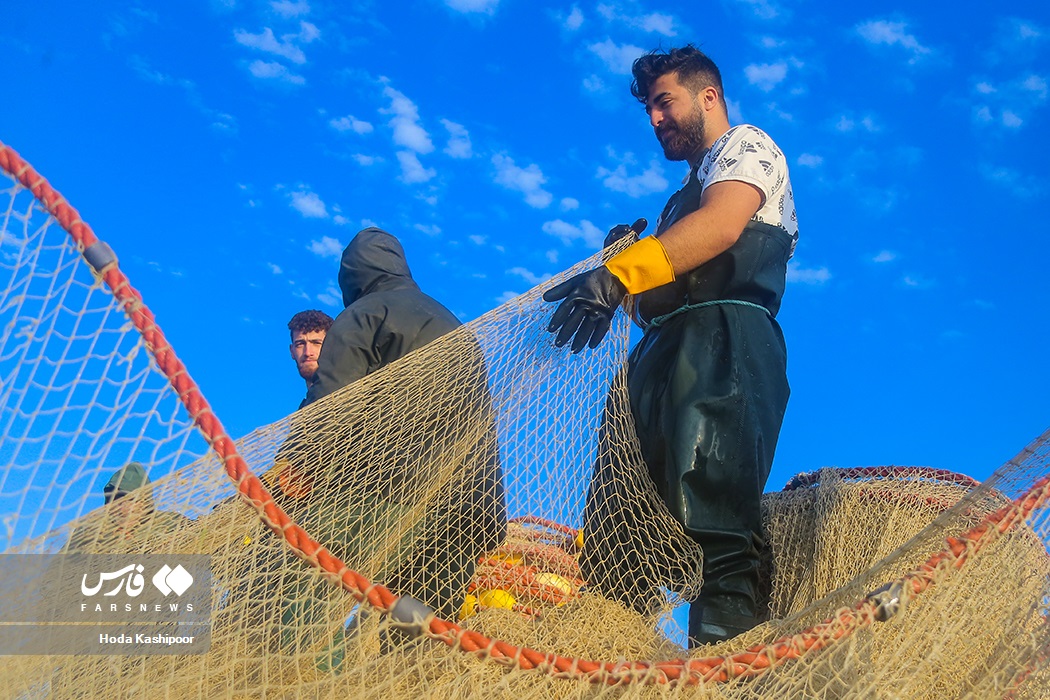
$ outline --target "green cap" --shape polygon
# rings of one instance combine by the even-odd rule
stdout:
[[[145,469],[139,462],[131,462],[116,471],[104,487],[104,492],[107,496],[118,497],[150,483]]]

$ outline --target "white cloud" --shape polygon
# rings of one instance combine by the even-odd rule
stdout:
[[[601,78],[593,73],[582,80],[582,87],[588,92],[597,93],[605,90],[605,85]]]
[[[538,275],[521,266],[508,269],[506,274],[518,276],[534,287],[535,286],[551,279],[552,275],[548,273]]]
[[[588,49],[602,60],[609,71],[622,75],[630,75],[632,65],[635,59],[647,52],[643,49],[629,44],[619,45],[607,38],[604,42],[589,44]]]
[[[766,92],[770,91],[785,79],[787,71],[787,64],[782,62],[771,64],[752,64],[745,67],[745,74],[749,83]]]
[[[502,154],[498,154],[492,157],[492,162],[496,168],[495,182],[508,189],[524,194],[526,203],[535,208],[545,208],[550,205],[553,200],[553,195],[541,186],[548,182],[537,164],[531,164],[525,168],[518,167],[511,158]]]
[[[1045,78],[1036,74],[1030,74],[995,86],[988,81],[980,81],[973,87],[978,99],[973,108],[974,119],[977,123],[993,126],[999,126],[1009,129],[1019,129],[1027,122],[1031,113],[1044,105],[1050,92]]]
[[[828,281],[832,276],[830,272],[826,267],[812,268],[804,268],[794,261],[788,263],[787,275],[786,279],[789,282],[813,285],[822,285]]]
[[[446,119],[442,119],[441,123],[445,127],[449,134],[449,140],[444,152],[451,157],[456,158],[463,159],[472,157],[472,144],[467,129],[461,125]]]
[[[336,239],[328,236],[324,236],[318,241],[311,240],[307,250],[322,257],[339,259],[343,251],[343,245]]]
[[[602,183],[606,188],[616,192],[621,192],[632,198],[640,197],[666,190],[669,183],[663,175],[663,168],[656,159],[650,161],[649,167],[640,174],[627,176],[627,169],[625,163],[620,163],[615,169],[611,170],[600,166],[597,171],[597,177],[602,179]]]
[[[823,158],[818,155],[807,153],[803,153],[797,157],[797,165],[805,167],[819,167],[823,162]]]
[[[237,42],[245,46],[282,57],[296,64],[302,64],[306,62],[306,57],[299,45],[311,42],[320,37],[320,32],[316,25],[301,20],[299,33],[285,34],[279,40],[268,26],[262,32],[256,35],[240,29],[234,31],[234,37]]]
[[[373,165],[377,161],[376,157],[364,154],[352,154],[352,159],[360,165],[365,167]]]
[[[914,35],[907,32],[907,24],[903,22],[896,22],[881,20],[875,20],[862,23],[856,26],[857,33],[866,41],[874,45],[884,44],[888,46],[898,45],[912,55],[908,63],[915,63],[921,57],[932,53],[930,49],[922,45]]]
[[[546,259],[553,264],[557,264],[559,259],[559,254],[558,250],[554,249],[549,249],[545,254]]]
[[[468,239],[475,244],[480,246],[484,244],[487,240],[487,236],[477,235],[476,234],[468,236]]]
[[[341,132],[352,131],[360,135],[370,133],[375,129],[371,123],[357,119],[353,115],[349,115],[339,118],[330,120],[329,123],[333,128]]]
[[[496,304],[502,305],[519,296],[519,292],[510,291],[506,291],[494,299],[498,303]]]
[[[607,21],[622,23],[629,27],[651,33],[657,33],[669,37],[677,36],[677,32],[674,27],[674,18],[670,15],[662,13],[653,13],[642,15],[633,15],[625,13],[619,6],[600,4],[596,9]]]
[[[579,201],[574,198],[568,197],[564,197],[560,202],[560,206],[563,211],[568,211],[577,209],[579,206]]]
[[[298,211],[306,218],[328,218],[328,213],[325,204],[316,193],[305,190],[299,190],[290,194],[291,200],[291,206]]]
[[[856,130],[861,130],[873,133],[880,131],[880,127],[871,116],[864,116],[858,121],[852,117],[847,115],[841,115],[833,127],[840,132],[850,132]]]
[[[498,0],[445,0],[446,5],[455,11],[468,14],[478,13],[493,15],[500,1]]]
[[[273,263],[267,263],[268,266],[272,273],[279,276],[283,272],[281,267]]]
[[[1022,89],[1032,94],[1037,100],[1041,101],[1046,100],[1048,93],[1048,85],[1046,79],[1041,76],[1033,74],[1024,79],[1021,84]]]
[[[424,168],[416,154],[410,151],[398,151],[396,155],[401,166],[402,172],[401,178],[404,183],[419,183],[428,181],[436,175],[436,170]]]
[[[551,221],[545,222],[541,227],[544,232],[557,238],[565,245],[572,245],[578,241],[583,242],[586,247],[593,249],[601,249],[606,234],[588,220],[582,220],[579,225],[574,225],[560,219]]]
[[[773,19],[781,15],[780,10],[776,3],[766,0],[735,0],[741,5],[748,7],[755,18],[766,20]]]
[[[892,251],[886,250],[882,250],[872,258],[872,262],[881,264],[893,261],[897,258],[897,254]]]
[[[393,140],[395,144],[422,154],[433,152],[434,147],[429,135],[419,122],[419,115],[417,106],[402,93],[387,85],[384,89],[384,95],[392,101],[390,107],[382,112],[394,115],[389,122],[393,130]]]
[[[301,85],[305,84],[305,77],[291,72],[282,64],[275,62],[266,62],[259,60],[255,60],[249,66],[249,70],[253,76],[263,79],[275,79],[295,85]]]
[[[440,235],[442,231],[440,227],[434,224],[416,224],[414,228],[428,236],[434,237]]]
[[[289,0],[277,0],[270,3],[272,9],[278,14],[286,18],[294,17],[310,13],[310,7],[306,0],[298,0],[296,3]]]
[[[1040,181],[1035,179],[1016,170],[1004,167],[997,167],[984,165],[981,170],[983,177],[990,182],[1011,191],[1017,198],[1028,199],[1043,195],[1044,188]]]
[[[340,290],[339,290],[333,286],[329,286],[324,293],[316,295],[317,300],[328,306],[338,308],[343,308],[342,296]]]
[[[584,21],[584,17],[579,7],[574,5],[569,15],[562,21],[562,25],[566,30],[574,31],[580,28]]]
[[[1002,125],[1008,128],[1018,128],[1023,124],[1023,120],[1013,112],[1009,110],[1004,110],[1002,114]]]

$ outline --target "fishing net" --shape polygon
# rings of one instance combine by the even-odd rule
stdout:
[[[75,654],[58,639],[47,653],[0,656],[0,686],[9,697],[119,697],[354,698],[803,697],[852,698],[1043,697],[1047,689],[1047,501],[1050,433],[1038,438],[984,483],[925,468],[821,469],[764,498],[766,600],[770,620],[736,639],[687,651],[679,613],[701,588],[702,552],[664,508],[640,456],[626,399],[627,319],[621,313],[600,348],[575,355],[554,347],[545,327],[552,309],[539,298],[544,288],[598,263],[595,257],[385,368],[234,443],[228,438],[107,248],[47,184],[11,150],[0,145],[0,162],[6,174],[0,269],[11,278],[2,301],[0,491],[7,554],[209,555],[211,612],[208,651],[194,654]],[[152,482],[104,505],[101,488],[114,470],[133,460],[147,467]],[[595,468],[606,470],[598,495],[620,526],[580,531]],[[621,577],[594,586],[580,552]]]

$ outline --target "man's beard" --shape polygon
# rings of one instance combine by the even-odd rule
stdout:
[[[318,366],[316,361],[311,362],[305,362],[301,364],[298,364],[298,370],[301,377],[306,380],[310,380],[316,373]]]
[[[702,112],[697,105],[692,116],[683,122],[673,122],[671,126],[665,128],[658,136],[666,158],[671,161],[684,161],[703,150],[705,139],[705,120]]]

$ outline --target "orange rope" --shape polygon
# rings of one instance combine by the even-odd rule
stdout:
[[[694,684],[755,677],[782,663],[819,650],[880,619],[878,599],[866,596],[852,608],[840,610],[834,617],[796,634],[734,654],[663,662],[600,662],[549,654],[499,641],[439,618],[431,618],[426,635],[483,659],[490,658],[507,667],[540,671],[553,676],[616,685],[636,682],[658,684]],[[103,271],[103,278],[145,339],[148,348],[205,437],[221,460],[243,499],[257,511],[264,523],[288,542],[297,555],[320,569],[325,576],[362,602],[367,602],[386,613],[399,597],[380,584],[373,584],[345,564],[314,540],[275,503],[266,488],[250,470],[165,338],[140,297],[114,262]],[[1018,499],[985,518],[983,522],[958,536],[946,538],[946,548],[897,581],[917,596],[934,584],[940,574],[959,568],[989,540],[990,533],[1005,532],[1046,503],[1050,490],[1050,477],[1043,477]],[[81,251],[98,240],[91,229],[51,186],[11,149],[0,142],[0,166],[31,191],[74,240]],[[1036,441],[1042,444],[1050,439],[1050,430]]]

